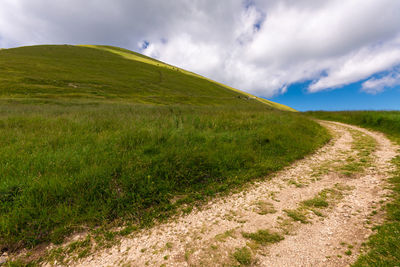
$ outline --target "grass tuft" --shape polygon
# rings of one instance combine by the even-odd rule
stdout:
[[[230,238],[235,238],[235,230],[233,229],[229,230],[228,230],[221,234],[216,235],[215,238],[217,241],[221,242],[225,242],[227,238],[232,237]]]
[[[259,215],[263,215],[275,213],[277,212],[272,203],[263,201],[259,201],[255,203],[256,207],[256,211]]]
[[[307,200],[302,202],[302,204],[308,207],[325,208],[329,206],[329,204],[326,200],[326,199],[320,196],[317,196],[312,199]]]
[[[294,220],[294,221],[298,221],[304,224],[309,223],[308,219],[305,213],[302,209],[298,209],[294,210],[284,210],[287,215],[288,216]]]
[[[252,255],[250,249],[247,248],[247,247],[244,247],[240,248],[236,248],[236,250],[233,255],[239,264],[246,266],[250,265],[252,262]]]
[[[262,245],[265,245],[279,242],[285,238],[280,234],[278,233],[272,233],[268,230],[258,230],[257,232],[253,233],[242,233],[243,237],[250,239]]]

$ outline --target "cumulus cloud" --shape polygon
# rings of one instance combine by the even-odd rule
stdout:
[[[400,42],[395,42],[394,44],[390,43],[387,45],[383,45],[376,47],[369,47],[361,49],[359,51],[335,60],[331,67],[329,68],[327,76],[321,78],[309,86],[309,91],[314,92],[329,88],[336,88],[362,80],[372,75],[394,67],[400,63]]]
[[[384,76],[380,78],[376,78],[374,77],[366,81],[362,84],[362,91],[363,91],[370,94],[376,94],[381,93],[384,89],[400,85],[400,73],[396,72],[393,72],[388,75]]]
[[[335,88],[366,79],[372,75],[392,69],[400,64],[400,0],[354,0],[350,1],[334,0],[317,1],[309,0],[238,0],[221,1],[201,0],[176,0],[172,1],[156,0],[86,0],[2,0],[0,12],[0,46],[5,47],[45,43],[72,43],[109,44],[125,47],[190,70],[249,92],[268,97],[285,92],[291,84],[312,80],[308,90],[312,92]],[[387,83],[381,90],[397,83]],[[370,84],[378,81],[370,79]]]

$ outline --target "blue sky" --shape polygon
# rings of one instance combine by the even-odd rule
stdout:
[[[291,85],[286,93],[269,99],[273,101],[287,105],[299,111],[320,110],[327,110],[331,111],[342,110],[400,110],[400,86],[395,86],[375,95],[366,93],[361,91],[361,82],[356,83],[333,90],[329,90],[313,93],[309,93],[307,90],[310,82]]]

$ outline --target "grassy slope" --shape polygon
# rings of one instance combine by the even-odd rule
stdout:
[[[59,242],[67,235],[83,226],[134,224],[141,226],[149,225],[154,218],[162,219],[175,212],[181,203],[191,203],[242,184],[254,178],[273,172],[314,150],[329,138],[324,129],[299,114],[279,111],[258,101],[250,100],[242,94],[206,80],[171,69],[130,59],[99,49],[70,46],[37,46],[0,50],[0,247],[12,250],[50,241]]]
[[[135,103],[165,104],[176,103],[186,104],[207,105],[224,103],[229,104],[236,102],[244,102],[238,98],[244,95],[234,92],[219,85],[205,80],[186,75],[174,70],[155,66],[138,61],[128,60],[109,52],[91,48],[70,46],[36,46],[2,50],[0,66],[3,74],[0,80],[0,98],[27,98],[44,99],[55,98],[59,99],[64,98],[118,101],[123,100]]]
[[[119,55],[123,57],[131,60],[138,61],[150,64],[161,67],[167,68],[172,70],[179,71],[187,75],[193,76],[197,78],[203,79],[233,91],[244,95],[250,98],[254,99],[274,108],[286,111],[297,111],[292,108],[278,103],[277,103],[261,98],[259,98],[250,94],[217,82],[192,72],[187,71],[154,59],[128,50],[116,47],[108,46],[85,45],[84,47],[89,47],[103,50],[111,52]]]
[[[362,255],[353,266],[398,266],[400,263],[400,155],[393,161],[397,165],[397,169],[393,174],[393,176],[390,180],[393,191],[393,201],[386,206],[387,215],[387,219],[385,223],[377,228],[377,233],[370,238],[368,245],[369,252]],[[389,137],[400,145],[400,112],[385,112],[363,111],[357,112],[310,112],[309,114],[315,117],[322,119],[338,121],[357,125],[386,133]]]

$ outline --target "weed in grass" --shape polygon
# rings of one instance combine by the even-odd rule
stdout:
[[[257,232],[253,233],[242,233],[243,237],[250,239],[262,245],[273,244],[271,243],[276,243],[284,239],[284,238],[281,234],[277,233],[272,233],[268,230],[258,230]]]
[[[236,261],[242,265],[247,266],[251,264],[252,262],[252,255],[250,250],[246,247],[241,247],[243,248],[236,248],[235,253],[234,251],[233,256],[236,260]]]

